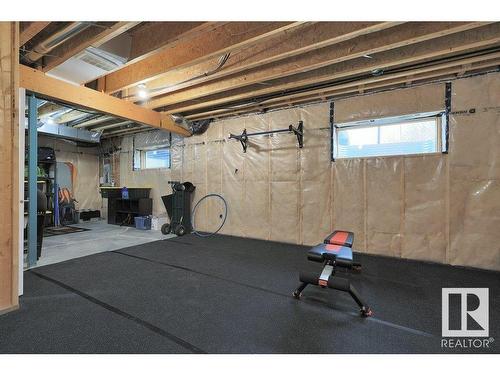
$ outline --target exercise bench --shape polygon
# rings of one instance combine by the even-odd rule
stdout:
[[[310,249],[307,254],[308,260],[323,263],[324,267],[320,274],[308,272],[301,272],[299,278],[302,284],[294,291],[293,295],[296,299],[300,299],[303,291],[309,284],[319,286],[323,288],[330,288],[348,292],[360,308],[360,312],[363,317],[368,317],[372,315],[372,311],[362,299],[356,290],[352,285],[349,279],[339,277],[335,275],[336,267],[342,267],[351,270],[361,271],[361,265],[353,260],[352,246],[354,239],[354,233],[346,231],[335,231],[325,239],[323,244],[317,245]]]

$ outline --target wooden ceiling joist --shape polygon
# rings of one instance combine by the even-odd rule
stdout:
[[[91,46],[96,47],[108,41],[135,26],[139,22],[106,22],[99,25],[88,28],[72,38],[67,42],[51,51],[50,56],[45,56],[42,70],[45,72],[49,71],[59,65]]]
[[[478,22],[463,23],[449,22],[436,22],[432,23],[424,22],[422,23],[408,23],[375,33],[366,35],[325,48],[303,54],[278,63],[269,64],[251,71],[177,92],[170,93],[165,97],[152,100],[146,106],[150,108],[157,108],[227,91],[229,90],[305,72],[346,61],[352,60],[403,47],[463,32],[467,30],[476,29],[486,24]]]
[[[147,83],[149,97],[154,97],[184,88],[227,76],[302,54],[343,42],[364,35],[372,33],[396,26],[403,22],[338,22],[334,23],[324,22],[317,22],[279,34],[273,37],[232,53],[220,70],[214,71],[217,66],[217,59],[181,69],[170,71]],[[139,100],[137,87],[131,87],[127,92],[130,101],[135,101]]]
[[[56,103],[48,102],[46,102],[46,103],[39,107],[38,110],[38,114],[39,118],[47,117],[52,115],[64,109],[65,108]]]
[[[88,113],[80,111],[76,109],[72,109],[72,110],[65,113],[58,117],[55,121],[58,124],[65,124],[69,122],[77,120],[87,115]]]
[[[141,132],[148,130],[148,128],[144,126],[132,126],[132,127],[124,129],[117,130],[109,132],[105,132],[103,135],[103,138],[116,137],[121,136],[138,133]]]
[[[131,48],[129,62],[136,62],[162,50],[173,46],[180,41],[186,41],[199,36],[203,33],[209,32],[223,23],[213,22],[144,22],[130,31],[131,39]]]
[[[86,121],[79,123],[73,126],[75,128],[85,128],[99,124],[113,120],[115,118],[112,116],[101,116],[101,117]]]
[[[409,77],[411,77],[412,82],[425,79],[430,79],[457,74],[465,70],[465,72],[473,70],[483,69],[498,66],[500,63],[500,52],[489,55],[486,62],[484,56],[478,56],[470,58],[458,60],[414,70],[410,72],[393,73],[386,76],[376,77],[333,86],[332,87],[313,90],[301,93],[286,95],[262,101],[257,104],[249,104],[245,106],[241,106],[237,108],[226,108],[198,113],[186,116],[187,120],[197,120],[209,118],[227,116],[260,110],[266,110],[284,106],[291,103],[298,104],[305,102],[323,99],[324,100],[333,96],[355,92],[361,87],[368,89],[387,87],[408,82]]]
[[[182,41],[187,41],[205,33],[209,32],[223,23],[217,22],[142,22],[138,25],[127,32],[131,38],[131,48],[128,60],[124,65],[108,72],[94,80],[86,83],[87,87],[92,87],[93,81],[97,81],[97,91],[106,92],[106,83],[105,79],[107,75],[124,67],[138,62],[164,50],[172,47]]]
[[[365,75],[377,70],[383,71],[392,68],[424,62],[491,47],[500,44],[500,24],[494,24],[464,33],[436,39],[431,43],[421,43],[374,55],[372,59],[359,58],[352,61],[346,61],[317,70],[269,82],[269,84],[262,88],[251,86],[247,89],[229,90],[216,96],[206,97],[198,103],[180,103],[166,108],[165,113],[182,113],[222,105],[226,103],[248,100],[252,98],[264,96],[316,85],[322,84],[360,75]]]
[[[131,121],[119,121],[121,122],[114,123],[107,125],[100,126],[98,127],[92,128],[93,131],[105,131],[109,129],[120,127],[133,124],[133,122]]]
[[[20,87],[24,88],[28,91],[38,94],[42,97],[62,102],[79,107],[100,112],[149,126],[166,130],[185,136],[190,136],[189,132],[183,128],[176,125],[170,117],[154,111],[94,90],[81,86],[76,86],[48,76],[42,72],[20,64]]]
[[[50,22],[21,22],[20,24],[19,45],[20,47],[24,45],[28,42],[50,24]]]
[[[142,82],[147,82],[170,70],[194,64],[223,54],[230,51],[235,51],[249,45],[302,25],[304,22],[231,22],[223,25],[194,39],[179,42],[170,48],[163,50],[148,57],[105,76],[105,91],[111,94]]]

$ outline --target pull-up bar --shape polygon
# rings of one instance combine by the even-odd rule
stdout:
[[[245,128],[241,135],[235,135],[231,133],[229,136],[229,139],[234,139],[239,140],[243,148],[243,152],[246,153],[248,140],[248,137],[261,135],[265,135],[277,133],[285,133],[283,132],[293,133],[296,135],[299,147],[299,148],[303,148],[303,122],[299,120],[298,126],[294,127],[293,125],[289,125],[289,127],[284,129],[279,129],[275,130],[258,132],[252,133],[247,133]]]

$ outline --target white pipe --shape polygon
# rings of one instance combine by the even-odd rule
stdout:
[[[19,192],[18,213],[19,211],[18,234],[18,294],[19,296],[23,295],[23,284],[24,262],[24,229],[25,225],[24,210],[24,201],[25,153],[25,125],[26,121],[25,104],[26,93],[24,88],[19,88],[19,103],[18,107],[19,112],[18,114],[19,118],[18,135],[18,162],[19,174],[18,178],[19,184],[18,188]]]

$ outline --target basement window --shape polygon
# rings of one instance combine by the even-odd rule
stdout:
[[[171,138],[171,133],[160,130],[136,134],[133,138],[133,170],[156,169],[167,169],[171,167],[171,160],[170,147],[172,139]]]
[[[435,112],[433,113],[423,113],[345,123],[334,124],[332,131],[332,140],[333,144],[332,155],[333,159],[359,158],[368,157],[427,154],[447,151],[447,124],[445,112]]]
[[[151,169],[163,169],[170,168],[170,148],[162,148],[151,150],[134,150],[134,170]]]

